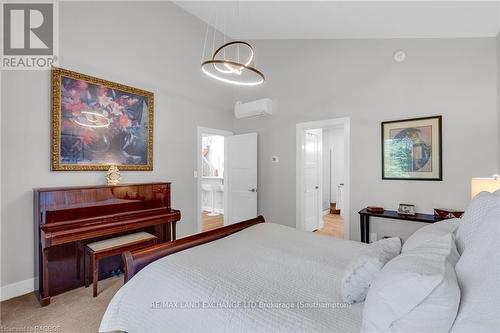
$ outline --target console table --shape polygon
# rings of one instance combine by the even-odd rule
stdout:
[[[402,220],[414,222],[434,223],[446,219],[444,218],[438,217],[432,214],[424,214],[418,213],[415,215],[404,215],[400,214],[396,211],[386,210],[382,213],[369,212],[366,208],[359,211],[360,219],[361,241],[365,243],[369,243],[369,228],[370,216],[375,217],[393,219]]]

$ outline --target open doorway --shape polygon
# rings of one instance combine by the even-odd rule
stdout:
[[[296,199],[297,203],[296,220],[296,225],[298,229],[306,230],[333,237],[349,239],[349,139],[350,123],[349,118],[341,118],[297,124],[297,174]]]
[[[212,230],[224,226],[225,191],[226,187],[224,166],[225,164],[225,136],[233,135],[231,132],[208,128],[198,127],[198,210],[199,214],[198,221],[198,232],[202,232]]]
[[[232,132],[202,127],[198,127],[197,142],[197,154],[198,166],[196,171],[198,195],[197,205],[198,217],[198,232],[207,231],[257,217],[257,199],[258,195],[257,182],[257,157],[258,137],[257,133],[250,133],[235,135]]]
[[[202,163],[202,178],[201,182],[202,198],[202,231],[207,231],[224,226],[224,136],[218,135],[202,134],[202,149],[201,153]]]

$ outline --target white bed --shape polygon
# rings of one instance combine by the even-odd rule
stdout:
[[[224,234],[247,228],[224,238],[197,246],[196,240],[213,240],[214,232],[208,232],[164,245],[126,256],[127,278],[133,277],[118,292],[110,303],[101,323],[100,331],[153,332],[360,332],[448,332],[457,333],[500,332],[500,241],[500,190],[494,193],[482,192],[473,199],[460,220],[447,220],[428,225],[418,230],[402,245],[398,238],[381,240],[371,244],[334,239],[270,223],[263,223],[262,217],[224,228]],[[341,300],[359,302],[350,305]]]
[[[359,332],[361,324],[362,304],[349,305],[343,302],[340,293],[340,282],[343,272],[349,261],[358,256],[367,245],[359,242],[334,239],[270,223],[262,223],[222,239],[186,250],[160,259],[144,268],[118,291],[110,303],[101,323],[100,331],[153,332],[314,332]],[[220,303],[214,308],[203,308],[201,301],[207,304]],[[235,302],[249,302],[239,305]]]

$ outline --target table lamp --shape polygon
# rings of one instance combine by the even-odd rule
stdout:
[[[471,198],[472,198],[482,191],[493,192],[499,189],[500,189],[500,176],[494,174],[492,178],[472,178],[471,185]]]

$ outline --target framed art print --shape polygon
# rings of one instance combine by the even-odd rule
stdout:
[[[431,180],[442,181],[442,116],[435,116],[433,117],[420,118],[383,122],[382,125],[382,179],[409,180]]]
[[[150,92],[109,81],[55,67],[52,71],[52,170],[58,171],[65,170],[78,170],[89,171],[109,169],[110,165],[115,165],[121,170],[137,170],[148,171],[153,169],[153,127],[154,95]]]

